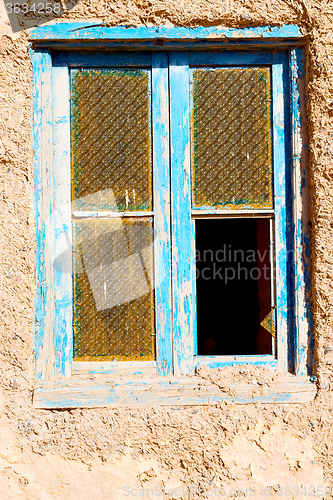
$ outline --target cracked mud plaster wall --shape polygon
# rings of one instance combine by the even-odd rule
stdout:
[[[298,24],[307,36],[307,106],[310,158],[311,257],[312,261],[311,289],[314,319],[315,369],[320,390],[315,402],[302,405],[255,405],[239,406],[227,404],[182,408],[178,407],[55,411],[34,410],[30,403],[33,381],[32,318],[35,289],[34,268],[34,220],[32,215],[31,194],[33,180],[31,134],[31,68],[28,52],[28,32],[12,37],[4,17],[0,27],[5,36],[0,37],[0,166],[1,170],[0,247],[1,254],[0,281],[1,324],[0,361],[0,499],[120,499],[132,489],[137,496],[156,486],[165,487],[165,498],[187,498],[188,490],[171,491],[175,487],[192,486],[191,498],[205,498],[215,488],[223,488],[227,498],[235,495],[235,490],[252,488],[251,498],[263,496],[262,487],[273,487],[264,491],[266,497],[281,494],[277,485],[295,487],[305,484],[309,489],[282,493],[284,498],[303,498],[312,492],[309,488],[332,485],[333,432],[332,389],[333,338],[332,331],[333,305],[332,267],[333,191],[333,6],[331,1],[261,0],[252,1],[196,0],[156,0],[100,1],[88,0],[79,2],[62,18],[79,19],[99,18],[110,24],[175,24],[179,26],[218,25],[236,27],[240,26]]]

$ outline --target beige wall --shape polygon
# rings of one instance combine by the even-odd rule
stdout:
[[[0,166],[1,172],[0,221],[0,285],[1,322],[0,337],[0,498],[46,499],[57,498],[124,499],[122,487],[146,488],[164,484],[168,488],[184,485],[223,488],[231,495],[231,488],[254,487],[258,498],[262,487],[280,484],[296,487],[302,483],[319,487],[332,482],[330,467],[333,418],[331,408],[333,348],[332,321],[333,315],[332,256],[333,145],[333,6],[331,1],[291,0],[224,0],[156,0],[100,1],[88,0],[80,2],[62,18],[79,19],[98,18],[112,25],[173,24],[180,26],[239,26],[298,24],[306,36],[307,68],[307,107],[310,160],[309,164],[312,262],[311,287],[314,321],[315,349],[315,368],[320,392],[316,402],[303,405],[262,405],[234,406],[223,403],[217,406],[179,408],[103,409],[96,410],[46,411],[34,410],[31,405],[31,390],[33,386],[32,321],[35,288],[34,273],[34,224],[31,201],[33,182],[33,153],[31,143],[31,67],[28,52],[28,31],[12,35],[5,16],[0,24],[1,33],[8,33],[0,38]],[[203,493],[193,493],[193,498],[206,498]],[[181,498],[177,493],[165,498]],[[303,498],[295,493],[294,498]]]

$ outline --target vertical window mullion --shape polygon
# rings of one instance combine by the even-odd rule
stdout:
[[[191,194],[189,108],[189,69],[187,52],[171,52],[169,58],[170,64],[169,68],[170,82],[170,122],[171,144],[171,171],[172,257],[173,314],[174,374],[178,376],[191,373],[193,368],[194,343],[193,314],[195,310],[195,300],[193,276],[194,259],[193,254],[193,227],[191,219]]]
[[[70,168],[70,115],[69,98],[70,92],[68,66],[64,65],[52,67],[53,123],[53,203],[51,209],[51,218],[53,241],[51,245],[51,259],[53,266],[54,282],[53,287],[55,311],[56,315],[53,322],[54,334],[54,344],[55,358],[53,364],[53,369],[58,377],[62,376],[69,377],[71,373],[72,351],[73,346],[72,329],[72,293],[71,216],[70,193],[71,189]]]
[[[52,64],[51,53],[49,49],[32,52],[32,60],[34,75],[34,104],[33,123],[34,127],[33,146],[35,151],[34,168],[36,231],[36,271],[37,293],[35,301],[35,339],[34,343],[36,378],[43,381],[56,378],[53,367],[55,354],[54,343],[54,306],[52,294],[53,273],[50,251],[50,240],[52,240],[52,228],[50,222],[52,191],[52,89],[51,82]]]
[[[273,154],[274,176],[274,197],[275,219],[275,266],[276,288],[276,308],[277,330],[277,349],[278,367],[279,371],[287,371],[288,366],[287,351],[288,338],[287,331],[288,326],[287,319],[287,251],[286,226],[286,178],[285,129],[284,106],[283,63],[273,63],[272,70],[273,131]]]
[[[290,101],[291,115],[291,122],[293,135],[292,146],[292,159],[293,163],[292,182],[292,192],[294,201],[293,218],[294,255],[293,262],[295,278],[294,286],[295,294],[294,314],[295,320],[294,334],[295,356],[295,375],[306,375],[308,371],[307,367],[308,345],[308,331],[309,327],[307,319],[306,290],[303,268],[304,264],[303,247],[303,241],[305,241],[305,234],[308,214],[302,205],[302,191],[305,187],[302,184],[302,158],[304,150],[304,130],[302,130],[301,109],[299,103],[302,102],[300,94],[304,83],[299,82],[305,74],[304,66],[304,53],[302,48],[294,48],[289,50],[290,85],[291,103]]]
[[[155,285],[156,331],[156,357],[158,373],[165,376],[171,374],[173,368],[172,339],[172,309],[171,286],[171,246],[170,223],[170,177],[169,138],[169,100],[168,77],[168,54],[163,52],[152,53],[152,118],[153,152],[154,220],[154,251]]]

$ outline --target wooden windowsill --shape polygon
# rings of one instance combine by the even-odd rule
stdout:
[[[33,405],[37,408],[62,408],[120,406],[124,407],[158,405],[189,405],[212,404],[222,401],[227,401],[238,404],[257,403],[304,403],[313,400],[316,395],[317,389],[315,384],[310,382],[308,376],[281,375],[278,381],[271,385],[235,384],[226,389],[221,389],[215,384],[207,381],[196,375],[179,378],[173,377],[155,377],[149,378],[135,377],[127,378],[115,377],[60,381],[56,382],[43,382],[36,386],[33,393]]]

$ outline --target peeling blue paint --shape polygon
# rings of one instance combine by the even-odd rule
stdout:
[[[189,99],[189,69],[187,52],[171,52],[169,56],[170,100],[171,189],[172,217],[172,272],[173,294],[173,338],[174,360],[174,371],[176,375],[191,373],[193,369],[194,342],[193,333],[193,324],[195,311],[193,273],[194,258],[192,245],[193,237],[193,229],[190,210],[191,204],[190,142]]]
[[[47,133],[42,123],[46,116],[44,112],[45,106],[49,105],[49,97],[45,91],[44,80],[50,77],[50,70],[51,58],[49,50],[44,49],[37,52],[30,50],[30,54],[33,66],[33,89],[34,95],[33,120],[33,148],[35,152],[34,161],[34,185],[35,189],[34,202],[34,209],[36,224],[36,254],[35,258],[36,274],[36,289],[34,325],[34,346],[36,379],[43,379],[43,363],[42,357],[46,338],[47,320],[46,299],[48,295],[50,285],[46,268],[47,263],[44,257],[47,251],[45,219],[50,211],[50,206],[51,200],[45,200],[45,194],[43,188],[43,178],[45,170],[50,170],[51,166],[47,158],[43,158],[44,143],[49,139],[43,135]]]
[[[155,289],[156,309],[156,347],[158,372],[161,376],[171,374],[173,369],[172,336],[172,310],[171,287],[171,243],[170,220],[170,191],[169,122],[168,75],[168,53],[158,52],[152,55],[152,106],[153,118],[152,122],[153,132],[153,167],[155,226],[155,244],[154,248],[155,268],[155,279],[156,285]]]
[[[308,277],[308,264],[305,259],[307,258],[307,235],[304,229],[304,224],[302,214],[302,191],[306,185],[304,169],[301,164],[302,158],[302,150],[305,146],[302,142],[302,138],[301,131],[302,129],[300,93],[299,87],[302,79],[305,75],[304,61],[305,57],[303,49],[294,48],[289,51],[291,111],[293,146],[293,172],[294,184],[293,189],[294,207],[293,234],[295,249],[294,263],[295,297],[295,314],[296,318],[294,330],[295,360],[295,373],[299,375],[304,375],[309,372],[309,368],[307,360],[311,333],[311,319],[309,322],[309,309],[306,297],[307,290],[309,286]]]
[[[205,366],[209,368],[221,368],[231,366],[239,366],[243,365],[258,366],[263,366],[272,370],[277,370],[278,364],[275,356],[269,355],[245,355],[243,356],[196,356],[195,359],[194,366],[196,369],[200,367]]]
[[[239,404],[258,403],[284,403],[303,402],[312,400],[316,393],[315,385],[302,377],[289,377],[277,390],[266,388],[258,394],[251,394],[243,385],[242,389],[236,384],[230,386],[230,394],[220,390],[218,387],[210,386],[210,391],[206,385],[203,389],[199,383],[203,380],[199,377],[158,380],[153,381],[140,379],[132,380],[116,380],[103,382],[99,381],[80,384],[46,384],[35,391],[34,405],[40,408],[64,408],[108,406],[106,405],[138,406],[155,404],[170,405],[174,404],[189,405],[215,404],[220,401],[227,401]]]
[[[295,25],[289,25],[269,27],[265,26],[238,29],[232,28],[208,27],[191,28],[183,27],[175,27],[167,28],[163,26],[151,27],[140,26],[136,28],[123,26],[109,27],[98,24],[83,22],[75,22],[73,23],[57,23],[41,27],[35,28],[31,31],[31,39],[36,40],[49,39],[56,40],[83,40],[95,38],[102,40],[112,39],[129,40],[162,39],[178,40],[191,39],[191,40],[218,37],[230,39],[249,38],[266,38],[271,40],[276,38],[280,40],[285,38],[296,39],[301,38],[302,34],[300,28]]]
[[[287,371],[288,329],[288,295],[287,272],[287,229],[286,225],[287,221],[286,204],[286,155],[285,132],[286,121],[284,114],[284,64],[282,64],[280,59],[276,64],[274,60],[272,71],[273,125],[273,155],[274,177],[274,193],[275,225],[276,293],[277,329],[277,353],[279,370],[283,371]]]

